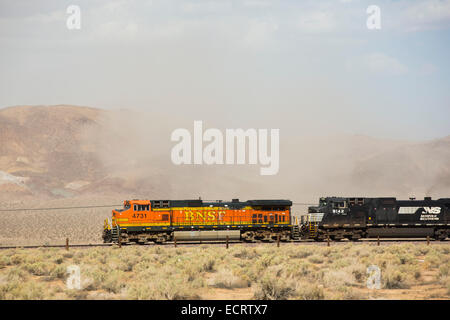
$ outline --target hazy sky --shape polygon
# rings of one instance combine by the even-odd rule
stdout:
[[[375,0],[291,1],[249,0],[185,1],[156,0],[148,1],[111,0],[67,1],[0,1],[0,107],[29,104],[71,104],[105,108],[133,108],[207,121],[228,128],[282,128],[280,133],[325,132],[332,131],[401,139],[427,139],[450,135],[450,1]],[[66,26],[68,5],[78,5],[81,10],[81,30],[69,30]],[[381,10],[381,30],[367,30],[368,5],[378,5]]]

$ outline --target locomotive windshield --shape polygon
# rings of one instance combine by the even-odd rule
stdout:
[[[335,201],[337,202],[333,202],[333,208],[346,208],[347,206],[347,202],[345,201]]]

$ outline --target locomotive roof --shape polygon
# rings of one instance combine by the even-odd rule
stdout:
[[[254,206],[292,206],[292,201],[289,200],[279,199],[249,200],[245,201],[239,201],[239,199],[234,199],[231,201],[224,201],[220,200],[212,201],[204,201],[200,199],[189,199],[187,200],[151,200],[152,206],[156,203],[163,203],[170,207],[196,207],[219,206],[237,207]]]
[[[405,204],[408,202],[418,204],[425,202],[443,202],[448,203],[450,202],[450,198],[445,198],[433,199],[430,197],[424,197],[424,199],[414,199],[416,198],[402,200],[398,199],[395,197],[339,197],[332,196],[328,197],[324,197],[320,198],[323,200],[332,201],[343,201],[351,199],[357,199],[370,200],[368,201],[375,200],[388,200],[398,202],[402,202],[400,203]]]

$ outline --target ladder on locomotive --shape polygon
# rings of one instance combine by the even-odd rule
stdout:
[[[117,226],[115,227],[111,227],[111,234],[112,242],[114,243],[118,243],[119,239],[119,227]]]
[[[300,238],[300,229],[298,225],[294,225],[292,226],[291,235],[292,239],[296,240]]]
[[[309,217],[309,235],[312,239],[313,238],[316,236],[318,229],[318,223],[315,216],[311,215]]]

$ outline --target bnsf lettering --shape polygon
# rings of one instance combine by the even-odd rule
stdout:
[[[219,215],[219,219],[221,219],[225,213],[224,211],[217,211],[219,212],[213,211],[204,212],[192,211],[185,211],[185,217],[186,221],[195,221],[199,220],[204,221],[214,221],[218,219],[216,215]]]

